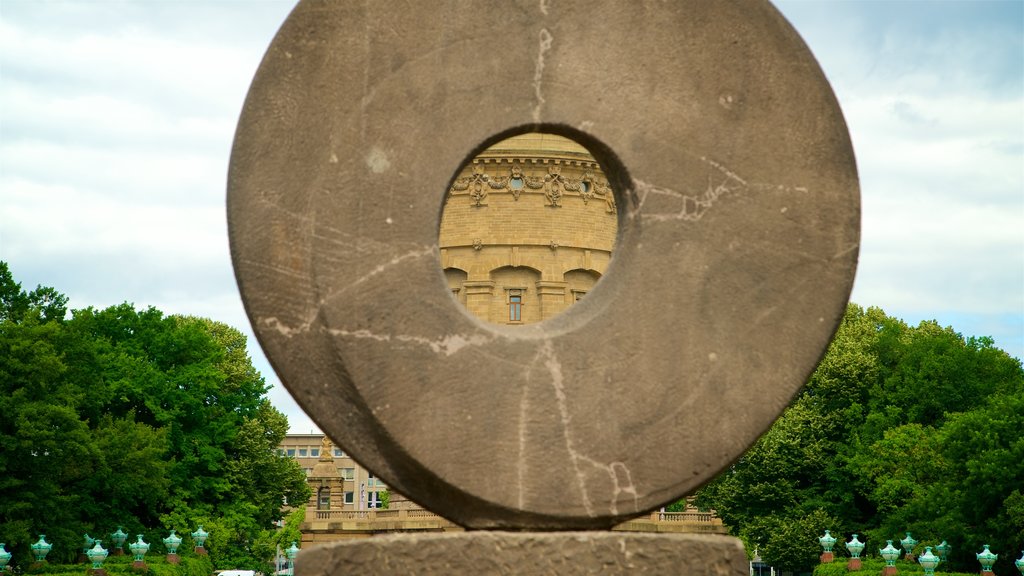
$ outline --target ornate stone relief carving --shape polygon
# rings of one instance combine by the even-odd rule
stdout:
[[[446,202],[454,196],[467,196],[475,207],[487,206],[485,200],[490,192],[510,193],[517,202],[523,192],[543,192],[548,206],[560,208],[567,193],[571,196],[579,196],[585,204],[596,197],[605,201],[607,214],[615,213],[614,195],[606,180],[596,178],[592,170],[586,170],[580,179],[568,178],[562,175],[562,166],[558,164],[548,165],[546,174],[542,176],[527,175],[518,160],[513,160],[506,169],[502,169],[499,164],[496,168],[502,174],[486,174],[484,163],[474,165],[470,175],[459,178],[454,181],[446,196]]]

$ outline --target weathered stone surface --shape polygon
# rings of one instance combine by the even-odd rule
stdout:
[[[741,544],[736,538],[717,536],[580,532],[552,533],[467,532],[456,534],[416,535],[406,534],[335,543],[302,551],[296,561],[296,576],[314,576],[356,574],[363,576],[404,574],[487,575],[515,574],[520,575],[549,574],[553,575],[630,574],[745,576],[748,572],[748,563]]]
[[[469,1],[459,2],[301,2],[280,30],[257,73],[241,116],[229,176],[229,227],[235,272],[256,333],[283,382],[324,431],[397,491],[466,526],[553,529],[605,527],[692,491],[740,455],[774,420],[811,373],[839,322],[852,285],[859,243],[859,196],[854,158],[843,118],[823,74],[796,33],[767,1]],[[538,129],[569,135],[592,150],[617,192],[618,243],[606,276],[582,302],[555,318],[528,327],[503,327],[475,320],[450,296],[440,269],[437,239],[443,195],[463,161],[509,133]]]

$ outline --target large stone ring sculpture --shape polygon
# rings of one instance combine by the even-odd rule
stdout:
[[[835,331],[849,296],[858,253],[859,197],[854,156],[839,106],[813,56],[783,17],[767,1],[587,1],[359,3],[302,1],[282,26],[258,70],[241,117],[231,160],[228,202],[231,246],[236,275],[256,334],[285,385],[323,430],[395,490],[467,527],[554,529],[605,527],[691,492],[731,463],[773,422],[812,372]],[[592,150],[616,190],[621,231],[609,272],[585,300],[555,318],[533,326],[503,327],[475,320],[449,295],[440,269],[437,242],[442,197],[463,161],[508,134],[536,129],[569,135]]]

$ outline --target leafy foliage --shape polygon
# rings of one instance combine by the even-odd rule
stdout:
[[[808,572],[817,562],[817,538],[827,528],[835,535],[857,533],[872,546],[910,530],[923,544],[948,540],[954,547],[949,567],[969,571],[979,568],[973,554],[986,544],[1001,552],[997,573],[1015,570],[1007,559],[1024,538],[1024,373],[1020,361],[993,347],[991,338],[968,338],[930,321],[913,328],[875,308],[864,309],[851,304],[828,352],[806,386],[783,415],[743,457],[698,494],[698,504],[715,508],[726,524],[753,550],[756,546],[767,563],[786,569]],[[840,541],[834,551],[845,554]]]
[[[48,559],[57,563],[77,557],[83,533],[106,534],[121,524],[129,534],[144,533],[148,542],[158,542],[172,528],[185,537],[200,523],[212,534],[205,548],[218,566],[262,568],[268,551],[255,545],[281,516],[282,501],[305,501],[309,495],[303,472],[294,461],[275,453],[287,430],[287,420],[265,397],[267,386],[246,355],[244,334],[226,325],[202,318],[166,316],[154,308],[139,311],[127,303],[101,310],[89,308],[66,313],[66,297],[47,287],[25,292],[0,261],[0,459],[0,538],[18,558],[30,558],[29,545],[43,532],[54,547]]]

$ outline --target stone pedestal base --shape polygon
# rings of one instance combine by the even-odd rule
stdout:
[[[132,571],[141,572],[148,572],[148,565],[143,561],[133,561],[131,567]]]
[[[478,575],[537,574],[584,575],[598,573],[606,575],[627,574],[714,574],[720,576],[747,576],[749,567],[742,544],[736,538],[714,535],[668,534],[648,534],[617,532],[560,532],[554,533],[481,531],[437,534],[396,534],[351,541],[344,541],[306,549],[299,553],[295,566],[295,576],[318,576],[355,573],[364,576],[400,574]]]
[[[167,562],[171,564],[175,564],[176,565],[180,563],[180,557],[176,554],[167,554],[166,559]]]
[[[105,569],[101,568],[96,569],[90,568],[87,572],[87,576],[107,576],[107,573]]]
[[[915,555],[911,553],[909,553],[904,555],[903,560],[916,563],[917,560]]]
[[[124,555],[124,553],[123,549],[119,548],[114,548],[110,553],[110,555],[115,556],[120,556]]]
[[[884,566],[880,576],[897,576],[897,570],[895,566]]]
[[[847,571],[859,571],[862,567],[861,558],[851,558],[847,564]]]
[[[194,551],[196,555],[208,555],[208,554],[204,547],[200,546],[194,547]]]
[[[822,564],[832,563],[834,559],[834,556],[832,552],[825,552],[821,554],[819,559]]]

